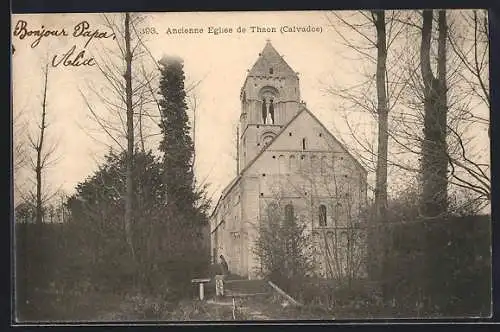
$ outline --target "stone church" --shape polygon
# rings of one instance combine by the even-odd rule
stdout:
[[[240,92],[241,110],[237,147],[237,175],[223,191],[211,216],[210,223],[212,258],[216,261],[221,254],[225,256],[232,273],[252,279],[258,278],[261,267],[253,248],[258,234],[259,223],[266,222],[270,205],[279,210],[283,219],[292,218],[306,224],[306,229],[311,239],[311,254],[317,268],[317,275],[329,278],[337,278],[360,271],[364,255],[362,236],[359,214],[366,201],[367,171],[325,127],[301,100],[298,74],[287,64],[268,40],[265,46],[246,78]]]

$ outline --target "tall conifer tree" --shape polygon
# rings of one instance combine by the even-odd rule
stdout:
[[[182,289],[187,289],[192,286],[189,282],[190,278],[204,273],[209,261],[209,252],[203,242],[207,219],[205,205],[199,204],[204,192],[196,189],[193,167],[194,145],[190,133],[189,119],[187,114],[186,93],[184,85],[185,77],[183,66],[183,62],[180,58],[164,57],[160,62],[161,69],[160,90],[161,97],[160,104],[162,118],[161,123],[163,138],[160,144],[160,150],[164,152],[163,163],[164,170],[163,177],[166,188],[167,207],[169,216],[167,229],[164,235],[170,249],[168,254],[170,267],[172,271],[169,282],[175,286],[176,291],[182,293]]]
[[[185,77],[182,59],[173,57],[165,57],[160,61],[161,69],[160,91],[162,98],[160,102],[162,114],[162,126],[163,138],[160,144],[160,149],[164,154],[164,180],[166,185],[167,195],[167,201],[169,205],[175,213],[180,213],[184,215],[191,215],[195,209],[194,177],[192,165],[194,150],[194,145],[190,133],[189,119],[187,114],[186,95],[184,84]]]

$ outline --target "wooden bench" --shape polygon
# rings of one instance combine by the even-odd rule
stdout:
[[[206,283],[208,283],[212,280],[209,278],[200,278],[196,279],[192,279],[191,282],[194,284],[198,284],[199,286],[199,299],[202,300],[204,299],[204,284]]]

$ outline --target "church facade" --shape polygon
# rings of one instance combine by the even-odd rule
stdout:
[[[237,175],[223,191],[210,219],[211,247],[212,257],[215,261],[222,254],[228,262],[231,272],[253,279],[259,277],[260,263],[253,249],[258,235],[259,224],[267,220],[268,210],[271,205],[281,211],[283,218],[293,218],[305,224],[311,239],[312,256],[319,276],[335,278],[352,273],[362,265],[364,253],[359,214],[366,201],[367,172],[361,165],[301,101],[298,75],[268,41],[246,78],[240,93],[241,111],[238,138]]]

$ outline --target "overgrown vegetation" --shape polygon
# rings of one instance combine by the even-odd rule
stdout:
[[[193,295],[191,279],[208,273],[209,256],[207,211],[209,203],[205,196],[205,187],[198,188],[195,181],[192,166],[194,150],[186,112],[183,64],[179,58],[161,62],[160,93],[162,97],[158,105],[162,115],[160,126],[164,136],[159,149],[164,156],[158,156],[137,146],[132,155],[125,149],[118,152],[110,151],[105,157],[98,170],[77,185],[75,194],[68,198],[65,207],[70,216],[61,224],[33,223],[32,216],[41,221],[39,213],[33,213],[33,204],[25,204],[16,209],[18,223],[16,224],[17,312],[17,318],[22,321],[63,319],[67,316],[69,320],[89,319],[88,314],[70,309],[83,304],[78,298],[102,294],[102,299],[119,297],[123,299],[131,294],[138,294],[145,297],[151,296],[167,303],[173,303]],[[55,309],[59,304],[69,310]]]
[[[295,293],[300,290],[302,282],[313,269],[311,258],[309,254],[310,242],[310,238],[305,232],[307,225],[303,222],[299,221],[294,213],[292,205],[277,199],[270,202],[267,207],[267,217],[260,223],[258,237],[255,246],[255,253],[260,260],[261,268],[258,273],[264,278],[268,279],[280,285],[285,291]]]

